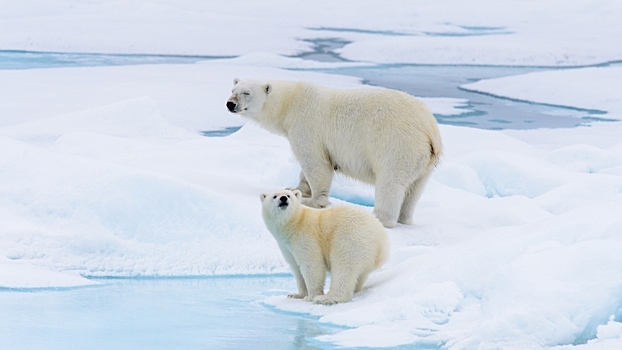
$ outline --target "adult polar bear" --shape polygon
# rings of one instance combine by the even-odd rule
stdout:
[[[226,105],[230,112],[237,113],[256,122],[267,130],[286,137],[301,167],[300,181],[297,187],[306,199],[304,204],[316,208],[323,208],[330,204],[328,197],[334,171],[375,186],[375,204],[374,213],[386,228],[394,227],[397,223],[410,224],[412,220],[412,213],[428,179],[439,159],[442,149],[442,145],[437,123],[429,109],[420,101],[403,92],[385,89],[342,90],[329,88],[307,82],[240,80],[236,78],[231,96]]]

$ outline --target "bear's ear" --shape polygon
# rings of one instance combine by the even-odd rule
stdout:
[[[270,84],[265,84],[263,87],[264,90],[266,94],[269,94],[272,90],[272,88]]]
[[[263,193],[260,195],[260,199],[262,203],[263,202],[267,196],[267,194]]]
[[[237,78],[234,78],[233,82],[234,86],[238,84],[240,80],[240,79],[236,77]]]
[[[301,191],[299,190],[294,190],[293,192],[294,194],[297,198],[299,201],[301,198]]]

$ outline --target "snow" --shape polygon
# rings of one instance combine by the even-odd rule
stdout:
[[[193,131],[219,129],[228,126],[239,126],[243,124],[243,119],[227,114],[223,102],[227,99],[236,76],[261,78],[321,80],[324,84],[339,87],[352,87],[359,80],[355,78],[334,78],[329,75],[309,72],[285,73],[281,70],[267,68],[259,69],[243,66],[232,66],[219,75],[220,65],[196,64],[198,65],[152,65],[82,68],[37,69],[21,71],[0,71],[4,84],[0,85],[0,113],[4,116],[0,120],[0,127],[32,120],[71,113],[115,103],[119,101],[148,96],[154,99],[164,118],[176,125]]]
[[[0,290],[35,290],[40,289],[44,286],[52,286],[55,288],[63,288],[80,287],[92,285],[97,285],[98,283],[83,277],[77,273],[69,272],[60,272],[53,269],[38,267],[31,264],[25,264],[3,257],[0,259]]]
[[[401,1],[331,1],[295,2],[284,0],[257,2],[242,0],[219,2],[157,0],[149,1],[95,1],[59,0],[54,1],[28,0],[4,4],[0,20],[0,49],[72,52],[233,56],[264,52],[286,55],[294,55],[311,50],[312,44],[298,39],[339,38],[352,42],[340,50],[343,57],[355,61],[391,63],[532,65],[586,65],[622,59],[621,30],[618,19],[622,17],[622,9],[617,2],[608,0],[567,2],[560,0],[529,1],[509,0],[494,2],[483,0],[464,2],[452,0],[425,0],[407,6]]]
[[[0,285],[5,288],[45,288],[92,284],[82,276],[178,276],[271,274],[288,272],[274,241],[260,220],[259,193],[295,184],[299,169],[285,140],[248,123],[230,137],[208,138],[190,130],[234,124],[224,107],[232,76],[242,71],[282,78],[315,80],[337,87],[357,86],[356,79],[317,73],[231,65],[199,64],[182,66],[171,65],[3,71],[0,75],[21,83],[24,91],[36,88],[29,78],[36,76],[60,88],[52,92],[42,88],[40,97],[31,92],[34,120],[0,127],[0,206],[4,224],[0,230],[0,250],[4,257]],[[622,142],[611,139],[606,146],[585,144],[566,145],[563,137],[558,148],[553,137],[543,146],[523,141],[532,131],[496,131],[440,126],[446,147],[445,156],[428,186],[416,213],[416,224],[391,229],[392,259],[384,269],[370,277],[369,288],[348,304],[326,307],[288,299],[283,295],[270,297],[264,302],[279,309],[321,316],[319,320],[352,328],[317,339],[343,346],[394,346],[411,343],[440,344],[457,349],[484,346],[551,347],[596,338],[598,326],[606,324],[610,315],[620,316],[622,285],[622,173]],[[204,88],[225,91],[204,95],[202,102],[175,98],[138,80],[158,72],[164,81],[179,79],[170,89],[181,88],[181,76],[190,80],[184,91]],[[373,189],[339,177],[332,191],[339,199],[373,205]],[[185,104],[197,114],[187,124],[164,112]],[[601,128],[622,132],[619,123],[603,123],[571,130],[591,135]],[[88,89],[83,77],[109,76],[106,83]],[[66,90],[84,98],[72,106]],[[543,135],[555,135],[559,130],[535,130]],[[119,101],[83,110],[108,99]],[[32,270],[26,281],[14,278]],[[188,78],[205,75],[203,83]],[[202,124],[209,112],[214,119]],[[73,107],[81,110],[62,114]]]
[[[261,220],[258,194],[296,184],[299,168],[286,140],[228,113],[224,106],[234,77],[308,80],[339,88],[361,87],[360,79],[304,70],[361,64],[356,62],[310,62],[292,56],[312,48],[305,38],[337,37],[351,42],[338,51],[352,61],[537,65],[587,65],[622,59],[618,24],[622,8],[615,1],[459,2],[446,0],[421,2],[414,6],[398,6],[399,2],[330,2],[294,3],[282,0],[264,4],[248,2],[84,2],[61,0],[52,3],[33,0],[4,5],[0,20],[0,48],[51,51],[221,55],[241,55],[197,64],[38,69],[0,72],[0,274],[0,290],[71,288],[96,284],[90,277],[269,275],[289,272],[277,247]],[[454,349],[621,349],[622,343],[622,123],[603,122],[570,129],[505,130],[495,131],[440,125],[446,151],[417,208],[414,224],[389,230],[392,248],[391,259],[350,302],[328,307],[285,298],[287,291],[268,297],[263,303],[277,310],[315,316],[322,322],[346,327],[317,341],[345,347],[421,346]],[[622,120],[621,67],[609,65],[541,72],[474,82],[462,88],[505,98],[602,111],[608,120]],[[373,188],[339,176],[331,191],[335,205],[348,201],[372,208]],[[460,114],[468,102],[461,99],[424,99],[437,114]],[[239,131],[227,137],[203,137],[200,132],[244,125]]]
[[[11,169],[0,173],[3,212],[7,223],[1,230],[3,253],[13,260],[35,260],[38,266],[52,266],[63,271],[75,271],[88,276],[160,276],[276,273],[287,272],[273,243],[254,207],[247,204],[256,202],[259,193],[294,181],[299,171],[285,140],[276,138],[250,124],[228,138],[208,138],[172,124],[171,119],[191,129],[213,129],[242,123],[238,117],[230,115],[224,107],[233,75],[251,69],[259,76],[270,75],[295,79],[318,80],[337,87],[358,86],[357,79],[310,72],[293,72],[200,64],[188,65],[52,69],[0,72],[4,81],[12,81],[15,87],[2,97],[8,118],[33,120],[0,128],[1,158],[2,169]],[[178,100],[181,76],[191,81],[183,91],[207,91],[202,100],[190,93]],[[15,91],[25,91],[32,104],[22,110],[14,104]],[[239,241],[237,248],[218,255],[204,252],[211,247],[231,244],[232,240]],[[144,81],[156,74],[169,85],[155,87]],[[65,110],[78,109],[115,99],[119,101],[62,115]],[[192,111],[188,124],[176,116],[184,111]],[[357,185],[343,179],[342,194]],[[40,84],[42,80],[59,88],[51,90]],[[223,86],[222,91],[211,94],[209,87]],[[5,287],[17,287],[9,280],[1,284]],[[274,140],[274,146],[267,148],[266,138]],[[45,280],[40,286],[49,287],[55,283]],[[241,214],[255,220],[238,220]],[[195,76],[209,77],[193,83]],[[257,249],[273,253],[257,255]],[[55,116],[41,118],[46,112]],[[220,80],[218,84],[210,83],[211,79]],[[163,111],[176,111],[167,115]]]

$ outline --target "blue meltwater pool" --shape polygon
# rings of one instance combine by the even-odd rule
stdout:
[[[184,278],[154,279],[97,279],[101,286],[56,290],[51,289],[35,290],[0,290],[0,348],[13,350],[30,349],[116,349],[138,350],[143,349],[332,349],[329,344],[319,343],[311,338],[321,335],[334,333],[342,329],[318,323],[317,318],[280,312],[262,304],[262,300],[273,295],[285,295],[296,288],[294,277],[287,276]]]

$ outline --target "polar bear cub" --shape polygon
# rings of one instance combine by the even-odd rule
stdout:
[[[300,190],[305,198],[304,205],[322,209],[330,204],[328,200],[333,174],[337,172],[375,186],[375,204],[374,213],[385,227],[394,227],[397,223],[412,224],[412,213],[442,152],[442,144],[436,120],[428,108],[419,100],[403,92],[386,89],[364,89],[344,90],[334,89],[306,82],[241,80],[235,79],[232,94],[226,104],[229,111],[247,117],[272,132],[286,137],[301,167],[299,183],[296,189]]]
[[[369,274],[383,264],[389,256],[389,242],[387,234],[381,223],[374,217],[361,209],[351,206],[337,206],[324,209],[317,209],[306,207],[301,204],[301,191],[282,190],[274,193],[261,195],[262,213],[265,224],[276,240],[285,259],[290,266],[297,282],[298,292],[287,296],[291,298],[299,298],[321,304],[332,304],[350,301],[354,293],[361,290]],[[324,287],[327,271],[331,272],[331,280],[329,292],[324,296]]]

